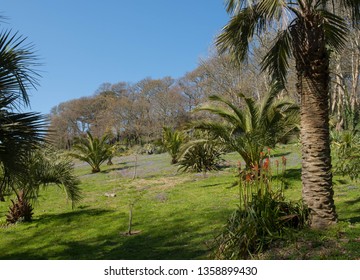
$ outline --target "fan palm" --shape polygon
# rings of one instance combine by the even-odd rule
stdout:
[[[247,168],[256,166],[260,166],[261,154],[265,147],[273,147],[280,141],[291,135],[296,130],[298,122],[298,106],[289,101],[276,99],[278,93],[277,88],[275,86],[261,101],[257,102],[252,98],[239,94],[238,95],[244,102],[244,107],[240,108],[236,106],[230,101],[222,97],[214,95],[208,98],[219,103],[223,106],[216,106],[212,104],[200,108],[197,110],[205,110],[219,116],[225,122],[207,121],[200,121],[193,124],[195,128],[206,130],[219,139],[231,150],[238,152],[244,160]]]
[[[360,15],[360,0],[299,0],[295,1],[275,0],[226,0],[227,11],[232,17],[217,39],[217,46],[221,52],[229,52],[235,60],[242,61],[248,56],[249,46],[255,35],[261,35],[270,28],[278,28],[277,36],[269,50],[262,61],[262,68],[267,69],[274,79],[282,83],[286,82],[286,74],[289,67],[288,61],[291,56],[295,58],[297,75],[297,90],[301,100],[301,126],[303,198],[310,210],[310,223],[313,228],[323,228],[336,222],[337,218],[333,197],[329,132],[329,67],[330,51],[341,51],[346,43],[349,23],[355,26],[359,23]],[[347,16],[339,15],[346,10]]]
[[[35,113],[18,113],[17,110],[21,105],[29,106],[28,89],[36,87],[38,75],[33,69],[37,64],[35,55],[32,50],[32,46],[25,43],[25,39],[8,31],[4,31],[0,33],[0,170],[0,200],[4,200],[3,193],[8,186],[14,176],[21,172],[26,166],[24,159],[25,155],[43,141],[46,131],[45,126],[46,124],[45,119],[42,115]]]
[[[24,219],[30,221],[32,214],[26,215],[26,208],[21,207],[22,204],[26,205],[29,200],[35,200],[38,196],[41,187],[47,187],[55,185],[64,189],[67,196],[72,203],[72,206],[81,199],[79,184],[80,183],[73,172],[73,164],[71,160],[59,152],[57,152],[50,147],[45,146],[40,149],[35,149],[22,157],[25,164],[24,169],[12,177],[12,182],[11,186],[12,190],[16,194],[17,198],[16,202],[13,201],[13,207],[11,207],[8,216],[8,221],[14,223],[20,218],[26,217]]]
[[[101,138],[93,137],[91,133],[87,131],[87,137],[82,137],[76,138],[73,147],[74,152],[69,153],[71,156],[87,163],[91,166],[93,174],[101,171],[100,167],[102,163],[103,163],[111,157],[113,153],[110,145],[108,144],[109,140],[109,135],[105,135]]]

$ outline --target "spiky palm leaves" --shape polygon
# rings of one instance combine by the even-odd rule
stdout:
[[[44,117],[36,113],[20,113],[16,110],[23,105],[29,106],[28,89],[37,85],[38,74],[32,69],[37,65],[35,56],[32,50],[32,46],[25,43],[25,39],[17,35],[10,32],[0,32],[0,175],[1,179],[0,186],[0,200],[4,200],[3,193],[9,186],[14,177],[21,173],[26,167],[24,157],[44,139],[46,122]]]
[[[74,151],[70,153],[71,156],[87,163],[91,166],[93,174],[101,171],[100,166],[112,156],[112,151],[111,147],[108,143],[109,139],[109,135],[105,135],[101,138],[93,137],[89,131],[86,137],[82,137],[76,138],[73,147]]]
[[[183,132],[174,130],[169,127],[163,127],[162,144],[171,157],[171,163],[175,165],[178,161],[178,157],[180,150],[180,148],[183,143],[185,139]]]
[[[222,118],[223,122],[207,121],[195,122],[193,127],[208,131],[214,138],[219,139],[231,150],[238,152],[244,160],[248,168],[252,167],[256,165],[260,166],[260,154],[266,146],[272,147],[281,140],[291,135],[296,129],[298,125],[298,106],[291,102],[277,99],[277,91],[274,87],[262,100],[257,102],[253,98],[247,97],[242,94],[237,94],[244,101],[244,106],[240,108],[235,105],[230,101],[219,96],[211,96],[210,100],[218,103],[219,107],[212,104],[202,107],[198,110],[206,110]]]
[[[16,33],[12,35],[10,31],[3,32],[0,32],[0,84],[1,98],[12,98],[11,107],[17,107],[17,105],[23,105],[28,106],[29,104],[28,90],[31,88],[35,88],[38,83],[38,79],[39,75],[33,70],[38,65],[37,58],[34,54],[33,50],[33,46],[26,43],[24,38]]]
[[[29,106],[28,89],[36,87],[38,75],[33,69],[37,64],[31,45],[26,44],[24,38],[10,32],[0,32],[0,174],[1,178],[0,187],[0,199],[4,200],[4,192],[15,193],[17,197],[10,208],[7,217],[8,222],[15,222],[20,219],[31,220],[32,214],[32,207],[28,200],[36,197],[41,186],[45,186],[53,183],[60,186],[64,186],[70,200],[74,203],[80,199],[80,192],[77,179],[73,176],[71,162],[65,159],[60,159],[56,153],[39,149],[44,147],[44,139],[47,132],[45,116],[35,113],[23,113],[17,111],[23,106]]]
[[[29,208],[33,209],[28,201],[37,199],[41,187],[57,186],[64,189],[68,199],[72,202],[72,206],[81,199],[79,184],[79,181],[73,173],[73,164],[71,160],[63,154],[54,150],[50,147],[44,147],[41,149],[36,149],[23,156],[24,168],[23,170],[12,177],[11,186],[17,197],[16,201],[12,201],[12,205],[9,209],[8,222],[15,222],[22,217],[26,221],[30,221],[32,215],[29,214]]]
[[[179,170],[185,171],[192,170],[190,171],[201,172],[206,173],[207,171],[214,170],[218,168],[221,161],[221,157],[225,152],[224,145],[216,141],[202,137],[205,135],[197,135],[194,140],[190,140],[190,141],[182,145],[178,155],[178,160]]]
[[[229,52],[235,61],[242,61],[249,56],[250,41],[254,40],[254,36],[261,36],[271,28],[279,28],[278,34],[271,47],[261,63],[263,70],[267,69],[276,81],[285,82],[289,65],[288,60],[291,56],[295,56],[298,64],[300,61],[307,62],[309,59],[309,55],[317,49],[320,41],[324,41],[332,50],[339,51],[345,44],[349,21],[356,25],[360,17],[360,1],[356,0],[338,0],[335,7],[333,1],[328,0],[308,1],[258,0],[226,0],[227,12],[232,16],[230,21],[223,29],[216,42],[220,52]],[[316,28],[320,28],[322,37],[315,37],[318,33],[314,32]],[[348,11],[348,17],[339,16],[339,12]]]

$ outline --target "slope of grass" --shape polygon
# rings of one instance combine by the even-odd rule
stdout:
[[[170,165],[170,158],[167,154],[155,155],[139,155],[137,165],[137,178],[133,180],[135,155],[114,159],[114,166],[103,166],[102,173],[92,174],[89,166],[76,161],[76,173],[82,181],[83,199],[73,211],[62,190],[55,187],[44,190],[34,206],[34,221],[30,223],[20,223],[5,227],[5,215],[10,201],[0,202],[0,259],[204,259],[211,258],[211,248],[214,237],[219,233],[230,213],[236,208],[237,198],[237,188],[229,188],[235,180],[235,172],[238,156],[233,153],[226,156],[226,167],[219,171],[208,173],[205,177],[201,174],[177,174],[175,166]],[[295,234],[293,239],[281,241],[259,258],[275,259],[282,258],[296,259],[341,258],[359,259],[360,255],[360,232],[359,185],[336,177],[335,196],[340,223],[330,230],[323,232],[316,232],[308,230]],[[286,195],[289,199],[298,200],[301,195],[300,168],[300,158],[297,145],[276,148],[274,155],[280,157],[287,156]],[[138,234],[128,236],[123,233],[128,229],[129,205],[134,201],[133,231]],[[116,197],[107,197],[104,193],[116,193]]]

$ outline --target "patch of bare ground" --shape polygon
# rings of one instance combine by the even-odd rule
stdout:
[[[188,178],[168,177],[161,177],[163,178],[149,179],[137,179],[130,183],[131,185],[139,189],[147,188],[151,187],[152,190],[164,191],[165,190],[170,189],[176,186],[176,185],[191,181],[192,180]]]
[[[347,251],[343,247],[343,243],[349,241],[340,239],[341,240],[308,241],[310,240],[298,240],[293,242],[287,241],[280,241],[276,242],[266,251],[254,257],[257,259],[270,260],[304,260],[325,259],[329,259],[329,256],[336,256],[347,255]]]

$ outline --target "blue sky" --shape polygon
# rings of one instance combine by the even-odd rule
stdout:
[[[61,102],[80,97],[92,95],[103,82],[115,83],[122,81],[133,83],[147,77],[160,78],[167,76],[178,78],[196,68],[200,59],[207,56],[216,36],[228,20],[223,0],[101,0],[63,0],[59,1],[39,0],[1,0],[0,13],[8,19],[0,25],[2,29],[12,29],[27,37],[35,45],[37,54],[43,64],[39,69],[42,76],[39,88],[31,93],[31,110],[43,113],[49,113],[51,108]]]

